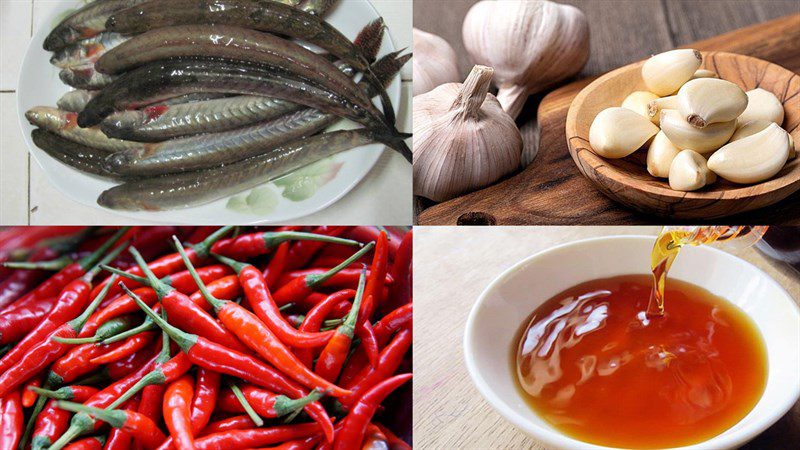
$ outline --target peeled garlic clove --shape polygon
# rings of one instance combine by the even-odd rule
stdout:
[[[710,124],[735,120],[744,111],[748,104],[748,98],[744,91],[735,84],[726,80],[711,78],[702,78],[689,81],[682,86],[677,94],[679,110],[684,118],[691,124],[699,128],[703,128]]]
[[[648,116],[654,124],[659,125],[660,123],[660,114],[662,110],[671,109],[678,109],[678,99],[676,95],[673,95],[652,100],[648,104]]]
[[[674,158],[682,151],[671,143],[662,130],[653,138],[648,150],[647,157],[647,170],[652,176],[662,178],[668,178],[671,164]]]
[[[687,149],[680,152],[672,161],[669,172],[669,182],[670,188],[674,190],[687,192],[696,190],[706,186],[709,172],[705,158],[698,153],[690,149]]]
[[[642,77],[649,91],[661,96],[665,96],[673,94],[684,84],[691,79],[700,66],[702,59],[700,52],[690,49],[678,49],[654,55],[642,65]]]
[[[702,129],[693,126],[687,122],[678,110],[661,110],[660,124],[662,129],[672,143],[680,149],[691,149],[703,154],[711,152],[718,149],[726,143],[735,131],[736,125],[736,120],[711,124]]]
[[[707,78],[719,78],[717,74],[714,72],[710,70],[703,69],[699,69],[693,74],[692,79]]]
[[[769,179],[778,173],[785,165],[789,157],[789,134],[773,122],[765,129],[757,133],[730,143],[721,148],[710,157],[708,161],[709,168],[718,175],[733,183],[748,184],[757,183]]]
[[[595,118],[590,127],[589,139],[593,151],[601,156],[612,159],[625,157],[637,150],[651,138],[658,133],[658,128],[644,117],[628,109],[620,107],[612,107],[601,111]]]
[[[622,103],[621,107],[631,110],[649,119],[648,112],[648,103],[659,98],[658,96],[650,92],[644,91],[635,91],[626,97]]]
[[[784,109],[782,104],[773,93],[760,88],[757,88],[746,92],[749,101],[747,107],[738,118],[739,124],[744,124],[753,120],[757,120],[761,119],[771,121],[780,126],[783,122],[784,118]]]
[[[763,130],[773,123],[773,122],[763,119],[753,120],[746,123],[737,122],[738,127],[734,133],[729,140],[729,142],[733,142],[746,137],[750,136],[759,132]]]
[[[413,53],[417,57],[413,59],[413,96],[423,94],[444,83],[460,81],[456,54],[450,45],[439,36],[413,28]]]

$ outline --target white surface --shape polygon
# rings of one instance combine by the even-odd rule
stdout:
[[[3,132],[0,165],[0,195],[4,199],[0,208],[0,224],[95,223],[131,223],[132,219],[111,211],[83,205],[67,198],[46,180],[42,171],[33,160],[29,162],[19,129],[14,130],[15,114],[11,114],[6,105],[14,102],[14,92],[2,92],[3,107],[0,122]],[[395,152],[384,151],[373,168],[353,190],[331,206],[319,212],[297,219],[289,219],[285,215],[274,220],[300,223],[359,224],[406,224],[411,222],[411,167]],[[373,0],[374,6],[384,18],[397,48],[408,47],[411,41],[411,1]],[[50,0],[0,0],[0,11],[3,23],[11,16],[25,10],[29,11],[27,21],[35,24],[34,31],[46,26],[57,8],[63,8],[64,3]],[[186,209],[169,213],[164,220],[171,222],[204,221],[212,223],[226,222],[239,223],[253,222],[255,217],[232,214],[224,209],[224,204],[215,214],[202,217],[188,214]],[[402,131],[410,131],[410,82],[403,80],[398,113],[398,128]],[[9,27],[2,27],[3,44],[2,65],[3,79],[19,65],[12,51],[10,62],[6,55]],[[95,180],[76,173],[77,178],[64,180],[65,184],[76,185]],[[330,190],[335,181],[323,187],[314,198],[332,200],[336,193],[324,194],[326,189]],[[15,36],[14,46],[27,47],[30,36]],[[153,217],[137,216],[135,222],[148,223]],[[334,11],[333,21],[338,16],[344,16],[341,11]],[[72,189],[85,189],[85,186],[76,186]],[[340,173],[337,179],[344,178],[345,173]],[[18,136],[6,138],[7,133]]]
[[[517,323],[545,301],[565,289],[589,280],[641,272],[641,267],[648,267],[652,237],[627,236],[591,239],[558,246],[537,254],[518,263],[494,280],[480,296],[470,312],[464,337],[464,354],[468,372],[479,391],[493,408],[515,426],[537,439],[549,448],[576,450],[585,449],[601,450],[609,448],[585,443],[564,436],[536,415],[519,396],[506,352],[496,351],[512,346]],[[705,246],[686,248],[669,273],[672,277],[700,285],[737,305],[755,321],[766,343],[768,358],[768,379],[764,394],[752,411],[736,425],[716,437],[696,445],[681,447],[682,450],[705,450],[735,448],[756,436],[785,414],[800,396],[800,381],[797,377],[797,369],[800,365],[800,311],[788,293],[768,275],[748,262],[714,248]]]

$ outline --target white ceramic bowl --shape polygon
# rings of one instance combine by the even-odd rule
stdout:
[[[520,326],[535,308],[559,292],[585,281],[626,274],[645,273],[654,241],[654,236],[615,236],[572,242],[543,251],[518,263],[494,280],[483,292],[473,307],[467,321],[464,339],[464,349],[467,368],[480,393],[508,421],[549,448],[574,450],[610,448],[587,443],[565,436],[542,419],[522,400],[515,385],[516,377],[509,360],[509,350]],[[773,279],[750,263],[715,248],[703,246],[685,248],[676,261],[670,273],[671,277],[699,285],[737,305],[755,321],[766,343],[768,358],[768,379],[764,394],[752,411],[738,423],[718,436],[704,442],[679,448],[702,450],[735,448],[757,436],[787,412],[800,396],[800,311],[790,295]]]
[[[21,68],[17,96],[18,118],[28,150],[44,172],[50,183],[70,199],[91,207],[101,208],[96,201],[100,193],[118,183],[84,173],[63,164],[48,155],[32,143],[31,132],[34,128],[25,118],[25,112],[36,105],[55,106],[57,100],[71,88],[60,81],[58,74],[59,70],[48,62],[52,54],[42,49],[42,43],[49,32],[67,12],[84,4],[80,0],[65,0],[54,5],[31,40]],[[277,204],[269,213],[261,214],[239,212],[226,207],[228,198],[189,208],[169,211],[112,211],[120,215],[136,221],[169,223],[204,224],[234,223],[239,224],[264,223],[285,223],[293,219],[311,214],[327,207],[339,200],[360,182],[372,168],[386,148],[383,144],[372,144],[343,152],[332,157],[333,167],[341,165],[330,180],[323,185],[310,197],[297,201],[282,196],[283,189],[272,182],[267,184],[269,190],[273,192]],[[325,19],[350,39],[355,38],[363,26],[381,16],[368,0],[340,0]],[[397,113],[399,113],[401,90],[400,76],[396,76],[386,90]],[[397,50],[387,29],[378,55],[383,55]],[[249,189],[239,194],[248,194]]]

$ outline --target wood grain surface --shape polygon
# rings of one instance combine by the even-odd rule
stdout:
[[[521,259],[557,244],[598,236],[634,234],[639,235],[657,235],[659,227],[547,227],[416,227],[415,232],[415,282],[414,367],[414,429],[415,445],[422,449],[546,449],[507,422],[488,405],[471,382],[463,362],[462,343],[464,327],[468,313],[480,293],[492,280]],[[800,401],[788,414],[742,449],[747,450],[783,450],[795,448],[800,439]],[[769,259],[753,248],[738,250],[721,247],[759,267],[781,284],[800,305],[800,277],[787,266]]]
[[[652,0],[573,0],[564,2],[580,7],[590,19],[592,50],[590,59],[577,81],[549,93],[544,102],[541,95],[531,97],[518,120],[527,152],[542,149],[534,163],[518,175],[506,179],[501,185],[514,181],[517,189],[507,191],[492,187],[437,205],[418,198],[416,208],[418,223],[425,225],[441,224],[454,226],[462,215],[473,212],[462,222],[513,224],[645,224],[665,221],[632,211],[610,200],[592,187],[580,174],[568,156],[564,134],[564,118],[572,98],[597,75],[657,53],[701,39],[707,40],[692,45],[702,49],[738,52],[775,62],[796,72],[800,69],[800,3],[794,0],[760,1],[713,0],[701,1]],[[459,57],[460,67],[464,74],[472,64],[461,43],[461,22],[473,1],[441,1],[415,0],[414,26],[440,35],[451,43]],[[796,195],[767,210],[733,217],[729,221],[740,223],[774,222],[778,216],[784,223],[800,223],[800,213]],[[783,16],[783,20],[725,35],[718,34]],[[541,120],[536,120],[537,107]]]

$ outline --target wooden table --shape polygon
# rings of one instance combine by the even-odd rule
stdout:
[[[464,448],[471,449],[532,449],[541,450],[545,448],[507,422],[489,406],[471,382],[463,362],[462,341],[467,315],[480,293],[492,280],[521,259],[557,244],[597,236],[633,234],[657,235],[659,227],[549,227],[416,227],[415,232],[415,326],[414,431],[415,445],[422,449]],[[795,448],[800,439],[800,401],[790,413],[744,448],[750,450],[780,450]],[[762,269],[775,279],[800,303],[800,277],[787,266],[775,263],[753,248],[732,252]]]
[[[792,0],[558,0],[581,8],[589,18],[591,35],[591,57],[578,78],[591,77],[669,49],[712,37],[746,26],[800,12],[800,2]],[[463,18],[475,0],[414,0],[414,27],[440,35],[452,45],[457,55],[462,78],[473,65],[464,48],[461,35]],[[436,205],[418,197],[415,202],[415,218],[422,225],[454,225],[459,212],[468,213],[472,201],[487,200],[480,195],[439,205],[420,217],[422,211]],[[663,219],[634,212],[610,201],[606,204],[594,203],[601,213],[597,223],[627,225],[664,223]],[[539,131],[535,118],[538,105],[544,94],[530,97],[518,120],[527,153],[539,147]],[[800,223],[800,194],[795,194],[770,210],[735,216],[732,221],[738,223],[774,222],[772,213],[777,209],[784,211],[798,211],[785,222]],[[507,224],[570,224],[575,222],[565,211],[555,211],[548,215],[547,201],[544,197],[541,207],[527,214],[521,212]],[[575,197],[584,189],[595,189],[590,182],[565,183],[567,177],[582,177],[576,168],[566,173],[543,192],[536,195],[568,196]],[[548,163],[534,160],[533,165]],[[586,219],[578,213],[579,222]]]

